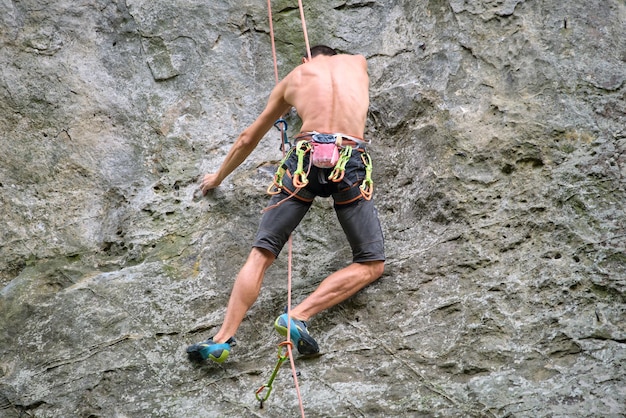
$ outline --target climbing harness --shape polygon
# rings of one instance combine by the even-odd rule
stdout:
[[[340,183],[344,178],[346,166],[355,151],[360,152],[365,168],[365,177],[362,181],[357,194],[368,200],[372,199],[373,188],[372,172],[373,168],[371,158],[365,148],[365,142],[356,138],[341,134],[323,134],[312,132],[296,137],[296,144],[289,149],[279,165],[273,179],[267,191],[269,195],[275,195],[284,190],[283,181],[287,166],[286,162],[295,151],[297,158],[297,163],[295,171],[291,173],[291,177],[294,190],[287,189],[288,195],[285,199],[277,204],[267,208],[263,211],[272,209],[284,201],[296,195],[309,183],[308,176],[312,166],[326,169],[333,168],[327,178],[331,182]],[[355,196],[352,192],[346,191],[346,200],[335,200],[341,205],[355,200]],[[308,153],[310,157],[307,165],[305,157]],[[343,145],[345,140],[354,145]]]

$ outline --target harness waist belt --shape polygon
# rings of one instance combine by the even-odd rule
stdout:
[[[364,149],[370,142],[353,136],[341,133],[326,134],[322,134],[316,131],[311,131],[309,132],[302,132],[297,136],[295,138],[296,142],[305,138],[313,137],[315,135],[326,135],[333,136],[335,139],[340,138],[338,145],[349,145]]]

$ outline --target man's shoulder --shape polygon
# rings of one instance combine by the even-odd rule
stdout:
[[[286,84],[297,83],[300,81],[303,76],[327,71],[332,68],[341,68],[346,66],[367,68],[367,62],[365,56],[358,54],[338,54],[333,56],[327,57],[322,61],[318,62],[314,60],[306,64],[300,65],[295,68],[285,77],[284,81]]]

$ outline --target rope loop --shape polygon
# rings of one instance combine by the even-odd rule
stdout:
[[[294,346],[292,341],[288,340],[278,343],[279,349],[280,347],[278,355],[280,359],[281,357],[282,359],[281,353],[282,355],[282,348],[288,346],[292,351]]]

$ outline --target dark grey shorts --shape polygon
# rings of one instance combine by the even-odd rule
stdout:
[[[289,237],[307,212],[316,196],[333,197],[335,212],[351,247],[354,262],[385,260],[383,235],[377,212],[373,201],[358,197],[358,188],[365,175],[365,167],[359,152],[354,152],[346,167],[346,172],[342,181],[337,183],[326,180],[332,169],[321,169],[313,166],[308,176],[309,184],[295,196],[285,200],[289,196],[288,192],[295,189],[291,181],[291,174],[296,170],[297,158],[294,152],[285,163],[286,173],[283,180],[284,190],[271,198],[268,207],[272,207],[263,214],[253,246],[266,249],[278,256]],[[308,164],[308,154],[305,159],[305,168]],[[272,206],[280,202],[279,206]]]

